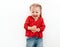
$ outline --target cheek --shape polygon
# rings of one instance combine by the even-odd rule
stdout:
[[[33,15],[34,15],[34,13],[30,13]]]
[[[42,14],[40,13],[39,11],[38,15]]]
[[[41,14],[39,13],[38,13],[39,15]]]

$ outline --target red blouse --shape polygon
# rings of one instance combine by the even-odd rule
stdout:
[[[30,37],[35,37],[42,38],[43,37],[43,33],[42,32],[44,31],[45,27],[44,21],[42,17],[38,17],[38,20],[36,22],[35,20],[32,16],[28,16],[24,24],[24,27],[26,31],[25,36]],[[30,30],[28,30],[28,26],[32,26],[34,25],[38,26],[36,27],[41,29],[40,30],[39,32],[33,32]]]

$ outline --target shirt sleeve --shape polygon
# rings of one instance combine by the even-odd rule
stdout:
[[[41,20],[40,32],[43,32],[46,26],[45,25],[43,18]]]
[[[28,30],[29,22],[29,16],[28,16],[24,24],[24,29],[27,30]]]

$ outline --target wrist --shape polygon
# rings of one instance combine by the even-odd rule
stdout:
[[[31,28],[32,27],[28,26],[28,30],[31,30]]]

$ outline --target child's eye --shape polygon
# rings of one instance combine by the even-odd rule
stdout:
[[[36,13],[38,13],[37,11]]]
[[[32,13],[34,13],[33,11]]]

